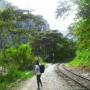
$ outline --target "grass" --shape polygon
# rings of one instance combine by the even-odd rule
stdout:
[[[15,87],[17,84],[23,80],[25,80],[32,77],[33,76],[33,72],[31,71],[23,71],[25,72],[21,71],[15,71],[14,76],[13,74],[10,76],[6,75],[8,76],[2,76],[0,80],[0,90],[11,90],[11,88]]]
[[[77,55],[74,59],[74,60],[68,63],[67,66],[77,68],[81,68],[85,69],[83,68],[87,69],[85,68],[90,69],[90,51],[86,50],[85,50],[81,52],[77,52]]]

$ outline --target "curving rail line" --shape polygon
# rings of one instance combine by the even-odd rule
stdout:
[[[67,77],[78,84],[83,88],[85,89],[83,90],[90,90],[90,80],[86,78],[76,74],[75,73],[71,71],[66,68],[65,68],[64,64],[61,64],[61,67],[58,63],[57,68],[59,71],[60,72]]]

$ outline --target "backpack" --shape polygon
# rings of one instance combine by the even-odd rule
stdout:
[[[45,69],[45,66],[43,65],[39,65],[40,69],[40,72],[43,73],[44,73]]]

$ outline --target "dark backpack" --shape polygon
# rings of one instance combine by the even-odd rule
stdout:
[[[43,65],[39,65],[40,69],[40,72],[43,73],[44,73],[45,69],[45,66]]]

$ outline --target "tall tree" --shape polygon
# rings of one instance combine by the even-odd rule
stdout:
[[[53,31],[49,31],[43,32],[36,34],[35,33],[35,38],[32,43],[33,48],[34,52],[36,55],[40,55],[42,57],[47,61],[49,62],[53,62],[54,61],[55,62],[64,60],[66,58],[70,58],[71,53],[73,58],[74,54],[74,50],[75,52],[74,46],[72,41],[72,44],[70,43],[71,41],[63,36],[63,35],[55,30]],[[61,52],[62,50],[62,54]]]

